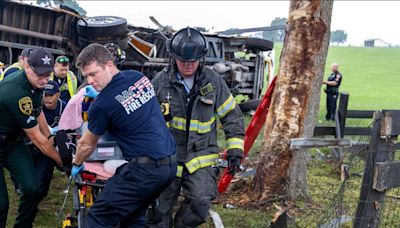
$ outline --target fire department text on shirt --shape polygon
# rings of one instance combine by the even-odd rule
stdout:
[[[136,82],[133,86],[131,86],[126,90],[125,90],[120,94],[116,96],[115,97],[115,98],[125,109],[128,115],[133,112],[139,108],[147,102],[153,97],[155,96],[155,92],[153,87],[148,78],[144,77],[141,78],[141,79]]]

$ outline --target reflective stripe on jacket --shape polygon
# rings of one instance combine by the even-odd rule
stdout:
[[[209,69],[205,68],[200,73],[196,75],[195,82],[192,90],[191,95],[187,95],[181,82],[177,79],[175,69],[161,71],[152,81],[158,98],[160,103],[166,101],[170,103],[170,113],[172,117],[168,122],[170,130],[174,136],[177,143],[177,149],[178,161],[185,166],[189,173],[194,173],[197,169],[218,164],[219,153],[220,149],[217,142],[217,123],[221,122],[226,140],[226,148],[228,151],[228,155],[242,157],[243,153],[244,123],[242,114],[236,102],[224,80],[215,72]],[[193,103],[191,112],[188,112],[189,104],[188,96],[192,96]],[[181,175],[183,170],[183,166],[179,166],[177,176]],[[188,113],[192,114],[188,117]]]
[[[70,97],[71,97],[76,94],[78,82],[76,77],[72,71],[68,71],[67,76],[67,84]],[[49,80],[54,80],[54,72],[52,72]]]
[[[8,67],[1,73],[0,77],[0,81],[3,80],[5,75],[6,75],[7,71],[13,68],[17,68],[19,70],[23,70],[23,68],[24,67],[20,66],[19,62],[15,62],[17,63],[14,63],[10,66]]]

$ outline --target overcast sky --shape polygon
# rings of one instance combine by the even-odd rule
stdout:
[[[225,30],[231,28],[245,28],[269,26],[272,20],[277,17],[288,17],[289,5],[289,1],[78,1],[81,6],[86,10],[88,16],[108,15],[111,16],[121,16],[126,18],[131,25],[156,28],[155,24],[149,20],[149,16],[154,16],[162,25],[171,25],[175,30],[187,26],[196,26],[203,27],[217,31]],[[400,1],[335,1],[333,10],[331,30],[341,29],[348,33],[347,44],[362,46],[364,39],[379,38],[394,45],[400,45],[400,27],[398,23],[400,22]]]

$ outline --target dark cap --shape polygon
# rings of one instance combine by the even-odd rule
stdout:
[[[33,48],[26,48],[22,50],[20,56],[24,57],[28,57],[29,55],[33,50]]]
[[[48,81],[48,84],[45,85],[44,90],[45,95],[53,95],[57,93],[58,92],[60,92],[58,83],[54,81]]]
[[[54,68],[54,58],[52,54],[46,50],[42,48],[35,48],[29,55],[28,60],[28,64],[37,75],[43,75],[48,74],[52,72]]]

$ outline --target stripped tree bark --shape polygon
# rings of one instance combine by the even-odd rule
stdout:
[[[291,200],[301,198],[308,198],[306,167],[306,151],[290,150],[290,139],[312,137],[319,105],[321,88],[329,43],[331,17],[333,5],[333,0],[291,0],[288,21],[286,28],[286,35],[280,59],[280,66],[278,72],[278,81],[272,99],[270,111],[267,117],[263,145],[255,177],[249,190],[250,200],[262,203],[277,196],[286,196]]]

